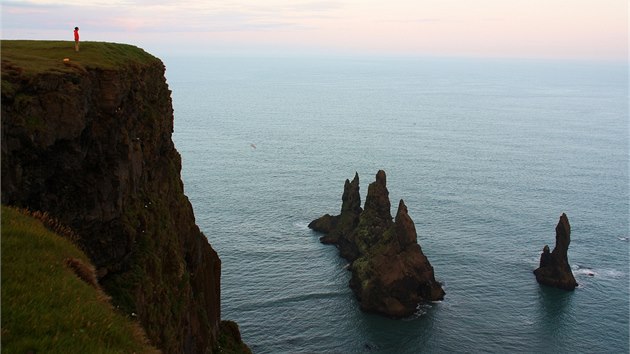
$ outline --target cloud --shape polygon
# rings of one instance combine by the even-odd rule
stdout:
[[[213,31],[217,28],[235,30],[248,30],[252,28],[287,28],[304,29],[312,26],[298,26],[296,22],[338,17],[339,10],[347,8],[347,0],[309,0],[305,1],[293,0],[215,0],[211,1],[199,0],[190,0],[183,2],[168,0],[31,0],[21,1],[9,0],[3,2],[3,11],[8,14],[19,16],[27,13],[45,15],[52,19],[58,18],[62,12],[73,12],[82,18],[92,19],[95,14],[106,20],[111,18],[113,23],[122,22],[119,18],[134,19],[139,23],[144,23],[146,27],[137,29],[154,31],[158,28],[150,28],[149,24],[154,23],[158,20],[164,20],[167,27],[173,23],[178,23],[180,28],[194,27],[199,28],[207,24],[208,31]],[[37,27],[38,21],[26,17],[14,18],[10,25],[23,22],[27,26]],[[227,26],[228,20],[232,24]],[[214,26],[221,23],[225,25]]]
[[[441,18],[418,18],[414,19],[396,20],[389,20],[383,22],[396,23],[431,23],[446,22],[446,20]]]
[[[338,1],[308,1],[310,2],[298,3],[293,3],[286,8],[292,9],[296,11],[323,12],[329,12],[338,10],[344,7],[342,3]]]
[[[389,2],[356,0],[193,0],[183,1],[161,0],[8,0],[2,2],[2,36],[6,39],[26,38],[33,39],[71,39],[71,29],[79,25],[86,40],[120,41],[140,44],[157,43],[169,49],[178,45],[215,47],[224,43],[245,48],[270,44],[289,47],[308,46],[324,50],[391,51],[420,53],[493,55],[532,56],[569,55],[562,52],[585,56],[627,57],[627,8],[617,4],[618,0],[584,1],[576,3],[569,14],[562,2],[541,0],[517,1],[518,6],[495,0],[479,0],[473,3],[454,0],[393,0]],[[562,50],[557,43],[570,43],[572,52]],[[612,6],[600,6],[601,1]]]
[[[48,30],[65,28],[70,23],[80,23],[83,28],[95,31],[120,32],[238,32],[281,30],[308,30],[313,28],[299,22],[293,10],[302,13],[312,11],[319,12],[336,7],[335,2],[305,2],[277,8],[255,6],[251,7],[232,2],[218,1],[209,4],[204,1],[190,1],[181,3],[170,1],[150,1],[146,0],[101,2],[68,1],[54,2],[45,1],[10,1],[3,3],[3,30]]]

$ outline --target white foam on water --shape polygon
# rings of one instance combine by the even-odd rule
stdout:
[[[421,303],[417,305],[416,310],[413,315],[406,319],[404,320],[411,320],[419,318],[426,314],[429,309],[431,308],[431,304],[427,303]]]
[[[615,269],[604,269],[599,272],[600,273],[602,277],[611,278],[622,278],[624,277],[626,273],[623,272]]]
[[[293,225],[295,227],[298,229],[303,230],[310,230],[308,227],[309,222],[299,221],[298,222],[294,222]]]
[[[624,277],[626,273],[622,271],[615,269],[596,269],[579,265],[575,265],[571,267],[573,272],[575,276],[581,276],[601,278],[607,279],[614,278],[620,278]]]
[[[574,275],[583,276],[588,276],[593,277],[597,275],[597,272],[589,268],[580,268],[578,269],[573,271]]]

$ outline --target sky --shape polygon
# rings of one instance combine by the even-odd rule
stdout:
[[[156,55],[238,54],[243,55],[353,55],[561,59],[626,61],[628,57],[628,0],[204,0],[177,1],[163,0],[2,0],[2,39],[55,39],[72,40],[72,29],[80,26],[81,40],[118,42],[136,45]]]

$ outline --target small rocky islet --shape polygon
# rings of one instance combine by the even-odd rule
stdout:
[[[324,235],[319,238],[322,243],[335,245],[343,258],[350,262],[348,269],[353,273],[349,284],[355,295],[362,310],[396,318],[403,318],[413,315],[420,303],[443,300],[445,293],[440,282],[436,281],[433,268],[418,243],[416,229],[404,201],[400,200],[396,217],[392,219],[389,195],[386,184],[386,173],[379,169],[375,181],[369,185],[364,208],[361,207],[359,177],[357,172],[352,180],[345,180],[341,211],[339,215],[326,214],[312,221],[307,227]],[[534,271],[537,281],[541,284],[567,290],[574,290],[577,285],[568,262],[567,252],[570,241],[570,226],[567,215],[563,213],[556,228],[556,245],[552,253],[546,245],[541,255],[539,268]]]
[[[570,267],[567,254],[570,241],[570,237],[571,229],[567,215],[563,212],[556,227],[556,245],[551,253],[548,245],[545,245],[541,254],[539,267],[534,272],[537,281],[541,284],[567,290],[573,290],[578,286]]]
[[[352,273],[350,285],[357,298],[363,311],[376,313],[394,318],[403,318],[413,315],[417,310],[418,304],[425,302],[443,300],[445,293],[440,283],[435,279],[434,270],[417,241],[417,235],[414,223],[410,217],[404,201],[400,200],[396,217],[392,219],[389,195],[386,185],[386,174],[381,169],[376,175],[376,180],[369,185],[364,208],[360,206],[361,202],[359,191],[359,177],[357,173],[352,181],[346,180],[343,193],[341,213],[337,216],[325,215],[311,222],[308,227],[325,235],[320,238],[322,243],[337,245],[341,255],[351,263],[348,268]]]

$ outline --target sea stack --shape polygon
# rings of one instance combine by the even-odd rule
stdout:
[[[340,252],[340,255],[351,262],[359,256],[357,248],[353,241],[353,234],[359,223],[360,217],[363,210],[361,207],[361,200],[359,192],[359,177],[357,172],[352,181],[346,180],[342,197],[342,205],[340,214],[336,216],[332,216],[327,214],[311,222],[308,227],[318,232],[325,233],[319,240],[325,244],[331,244],[336,245]]]
[[[542,284],[568,290],[574,290],[578,285],[574,277],[568,262],[567,252],[570,242],[570,234],[571,232],[568,217],[563,212],[556,227],[556,243],[552,252],[549,251],[549,246],[545,245],[541,255],[539,268],[534,271],[537,281]]]
[[[351,182],[346,179],[341,214],[337,216],[325,215],[308,225],[314,230],[327,233],[320,240],[324,243],[336,244],[342,256],[351,262],[349,269],[353,272],[350,285],[359,302],[362,310],[396,318],[408,317],[416,311],[418,304],[429,301],[442,300],[445,294],[440,283],[436,281],[433,269],[417,241],[416,229],[404,201],[400,200],[396,216],[392,221],[389,194],[386,185],[386,173],[380,169],[376,176],[376,181],[369,185],[364,210],[360,208],[358,174]]]

